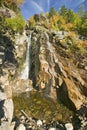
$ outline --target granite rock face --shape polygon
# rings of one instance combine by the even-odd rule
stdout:
[[[9,86],[8,89],[9,90],[6,90],[1,87],[0,88],[0,122],[1,120],[0,130],[7,130],[5,129],[10,130],[10,127],[13,116],[14,107],[12,99],[12,96],[10,95],[12,95],[10,90],[11,90]]]
[[[63,103],[71,109],[78,109],[80,108],[82,104],[86,104],[86,97],[85,90],[87,90],[87,82],[82,76],[81,71],[82,73],[82,69],[78,68],[75,64],[71,62],[72,57],[69,56],[68,49],[65,47],[60,45],[63,45],[62,42],[68,33],[61,33],[60,35],[60,32],[54,35],[51,34],[54,32],[47,33],[49,32],[42,32],[42,31],[37,29],[37,32],[34,31],[32,34],[31,39],[31,63],[30,74],[30,78],[33,82],[33,87],[41,91],[46,95],[48,95],[52,98],[56,99],[61,102]],[[83,70],[84,72],[86,78],[86,70]],[[58,35],[63,38],[58,38]],[[76,62],[80,62],[79,60]],[[68,45],[68,43],[65,44]],[[73,52],[72,55],[74,55]]]

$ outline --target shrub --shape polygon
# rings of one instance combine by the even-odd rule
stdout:
[[[25,22],[21,14],[18,14],[16,17],[8,18],[5,19],[5,27],[12,30],[12,31],[19,32],[21,32],[19,33],[23,32],[23,30],[25,27]]]
[[[34,17],[32,15],[29,20],[29,26],[32,30],[34,28],[36,23]]]

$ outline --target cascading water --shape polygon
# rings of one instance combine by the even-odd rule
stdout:
[[[50,52],[51,60],[53,62],[54,55],[53,48],[50,42],[49,41],[49,37],[47,33],[45,33],[45,35],[47,39],[47,45]]]
[[[55,87],[55,79],[56,75],[54,67],[56,62],[57,62],[57,59],[54,48],[50,42],[49,40],[49,36],[46,32],[45,34],[46,38],[47,38],[47,42],[46,42],[48,49],[50,53],[50,63],[49,63],[51,67],[50,69],[49,67],[49,73],[50,73],[52,77],[52,82],[54,83],[52,83]]]
[[[24,64],[24,68],[22,72],[21,73],[21,79],[28,79],[29,78],[30,64],[30,51],[29,53],[31,42],[31,35],[30,35],[27,40],[27,46],[26,59]]]
[[[55,54],[55,49],[54,48],[49,41],[49,37],[47,33],[45,33],[45,35],[47,39],[47,45],[51,55],[51,61],[55,60],[55,64],[56,62],[57,64],[58,60]]]

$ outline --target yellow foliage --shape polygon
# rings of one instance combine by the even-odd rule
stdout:
[[[15,3],[19,5],[19,4],[23,3],[24,0],[7,0],[5,1],[9,4]]]
[[[66,26],[69,31],[71,29],[75,26],[71,23],[67,23]]]
[[[44,23],[45,28],[50,29],[50,22],[49,24],[46,20]]]
[[[57,13],[56,15],[52,15],[54,16],[50,18],[50,21],[49,19],[52,29],[57,30],[58,30],[58,25],[59,15]]]
[[[68,36],[74,39],[76,39],[76,33],[74,32],[69,32]]]
[[[31,16],[29,20],[29,24],[30,28],[33,28],[35,25],[35,20],[33,16]]]
[[[48,12],[45,14],[47,18],[49,17],[49,13]]]

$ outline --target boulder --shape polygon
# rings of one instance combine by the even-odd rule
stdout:
[[[50,128],[47,130],[58,130],[55,128]]]
[[[28,79],[24,80],[26,79],[21,79],[19,78],[15,80],[10,83],[11,87],[12,85],[12,90],[14,94],[18,94],[30,91],[33,89],[32,85],[32,81]]]
[[[13,109],[14,111],[13,103],[12,98],[11,100],[12,96],[11,89],[9,89],[9,86],[7,91],[1,87],[0,90],[0,118],[2,122],[3,125],[3,121],[7,120],[9,124],[9,126],[11,122],[13,117]]]
[[[64,82],[61,87],[62,87],[61,90],[62,88],[61,95],[61,99],[64,103],[65,104],[69,107],[70,106],[72,106],[73,109],[75,105],[76,110],[77,109],[79,109],[83,103],[84,97],[80,92],[76,85],[75,86],[74,82],[67,78],[64,78]],[[71,104],[73,105],[70,105]]]
[[[26,127],[22,124],[20,124],[17,128],[16,130],[26,130]]]
[[[6,99],[4,103],[3,109],[4,109],[5,118],[7,119],[9,123],[11,123],[13,116],[14,107],[13,109],[13,103],[12,99]]]
[[[0,130],[10,130],[10,123],[9,125],[8,121],[3,121],[0,126]]]
[[[41,120],[38,120],[37,122],[37,126],[39,126],[39,127],[43,125],[41,124],[43,124]]]
[[[65,126],[66,130],[74,130],[73,125],[70,123],[66,123]]]

